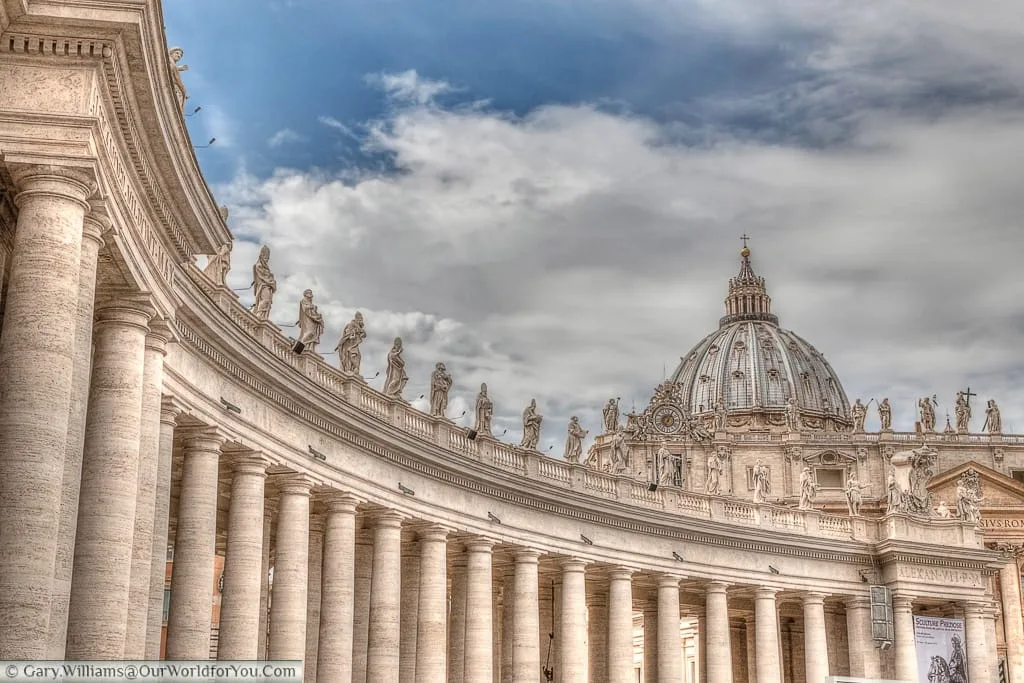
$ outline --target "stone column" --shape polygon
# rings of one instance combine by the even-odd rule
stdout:
[[[90,178],[76,170],[46,166],[10,168],[21,190],[14,198],[19,210],[11,258],[0,348],[0,375],[5,389],[0,393],[0,547],[13,550],[0,555],[0,660],[45,660],[51,640],[48,631],[58,541],[63,476],[78,342],[76,338],[84,218],[95,186]],[[123,636],[123,625],[109,638],[113,643],[118,632]]]
[[[990,681],[990,664],[995,651],[995,644],[988,646],[986,635],[986,607],[980,603],[969,602],[964,604],[965,624],[965,633],[966,641],[965,645],[968,671],[968,677],[970,681]]]
[[[266,471],[269,461],[256,454],[249,454],[234,461],[228,515],[223,587],[217,656],[221,660],[255,660],[258,656],[260,616],[261,576],[263,570],[265,518],[264,508]]]
[[[95,329],[95,348],[82,471],[71,596],[69,606],[66,656],[70,659],[120,659],[124,657],[128,614],[138,478],[145,343],[152,311],[147,300],[126,298],[99,309]],[[208,599],[212,580],[206,584]]]
[[[710,683],[732,683],[732,660],[727,591],[727,584],[718,581],[709,583],[706,589],[706,603],[704,624],[707,632],[702,640],[704,652],[702,659],[707,672],[706,680]]]
[[[310,513],[310,491],[312,482],[301,476],[286,476],[278,484],[279,504],[270,619],[270,633],[268,649],[268,660],[301,660],[305,657],[306,635],[306,613],[308,605],[308,569]]]
[[[680,577],[672,575],[660,575],[658,579],[658,662],[659,683],[682,683],[682,656],[680,634],[679,586]]]
[[[824,595],[815,593],[807,593],[803,597],[804,630],[805,678],[810,683],[823,683],[829,675],[829,662],[824,607]]]
[[[620,567],[612,570],[609,575],[607,655],[607,671],[608,683],[635,683],[633,663],[633,616],[632,593],[632,570]]]
[[[505,609],[511,608],[513,612],[513,631],[505,635],[504,642],[512,648],[512,680],[517,683],[538,680],[541,675],[541,668],[539,646],[539,552],[531,549],[518,549],[513,552],[514,566],[514,593],[506,598]]]
[[[103,244],[102,233],[112,225],[101,202],[92,201],[90,213],[85,217],[82,243],[75,328],[74,365],[71,382],[71,399],[62,480],[59,525],[49,628],[50,636],[50,658],[56,660],[64,659],[67,636],[67,621],[70,596],[81,477],[81,473],[91,376],[95,289],[98,251]]]
[[[588,601],[588,679],[593,683],[607,680],[608,646],[608,595],[602,592],[591,595]]]
[[[448,635],[448,683],[463,683],[464,679],[465,664],[464,660],[465,642],[467,578],[466,555],[460,552],[453,562],[451,586],[450,609],[450,629]]]
[[[493,683],[492,636],[492,541],[481,538],[474,538],[466,542],[467,562],[464,669],[463,677],[464,683]]]
[[[270,597],[270,588],[269,575],[271,566],[272,546],[275,535],[274,518],[274,512],[268,497],[269,493],[265,486],[263,529],[262,566],[261,565],[259,620],[257,646],[259,660],[266,660],[268,643],[268,624]]]
[[[559,683],[586,683],[587,652],[586,637],[586,617],[585,562],[575,559],[569,559],[562,563],[562,586],[561,617],[559,627],[559,644],[560,666]]]
[[[327,508],[323,540],[323,554],[317,674],[317,683],[350,683],[352,679],[352,661],[354,616],[356,513],[357,500],[350,495],[334,493],[326,501]]]
[[[658,642],[657,629],[658,620],[656,603],[652,603],[645,606],[643,614],[643,677],[644,683],[658,683],[657,652],[657,646]]]
[[[304,669],[304,683],[316,683],[317,675],[321,612],[321,591],[324,533],[324,519],[320,514],[311,515],[309,533],[307,583],[306,638]]]
[[[762,587],[755,590],[755,619],[757,658],[756,683],[782,683],[779,630],[775,596],[776,590]]]
[[[211,630],[212,604],[211,588],[214,584],[219,461],[224,437],[216,432],[193,432],[185,438],[183,464],[178,505],[170,602],[167,630],[166,659],[200,660],[209,658]]]
[[[357,518],[357,529],[355,559],[355,591],[353,623],[353,683],[367,683],[366,671],[369,619],[369,600],[372,580],[373,550],[372,533],[368,530],[360,529]]]
[[[515,575],[514,566],[506,569],[503,574],[502,593],[503,604],[501,629],[502,633],[501,668],[501,683],[513,683],[513,644],[515,628],[513,602],[515,591]]]
[[[420,581],[420,559],[418,542],[414,540],[403,544],[401,567],[400,634],[400,664],[399,669],[400,683],[414,683],[416,679],[418,612]]]
[[[367,668],[366,679],[368,683],[398,683],[400,662],[400,610],[401,588],[401,530],[402,516],[394,511],[385,511],[375,518],[367,648]]]
[[[420,554],[417,638],[415,677],[416,683],[444,683],[446,676],[447,632],[447,531],[440,527],[434,526],[419,531]]]
[[[124,659],[141,660],[146,659],[147,629],[149,614],[150,582],[152,578],[154,524],[156,513],[156,493],[159,470],[163,375],[163,365],[167,344],[172,340],[172,332],[166,321],[158,320],[150,323],[150,331],[146,338],[143,377],[143,387],[137,483],[137,498],[131,567],[130,594]],[[163,551],[157,556],[165,561],[167,552]],[[162,589],[163,578],[159,581]]]
[[[1006,647],[1006,664],[1010,683],[1024,683],[1024,628],[1021,603],[1021,576],[1015,555],[1011,555],[1000,571],[1003,624]]]
[[[894,639],[895,679],[902,681],[918,681],[918,675],[912,606],[912,599],[907,596],[893,596]]]
[[[161,402],[159,448],[152,537],[152,562],[150,568],[150,576],[146,633],[146,658],[150,660],[160,660],[160,655],[163,626],[163,612],[166,575],[166,560],[168,548],[169,517],[172,464],[176,419],[180,411],[168,398]]]
[[[870,600],[865,597],[847,598],[846,605],[848,644],[850,667],[850,675],[854,677],[873,679],[881,678],[881,666],[879,654],[872,639],[871,626],[871,613]]]

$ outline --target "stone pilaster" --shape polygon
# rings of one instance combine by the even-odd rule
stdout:
[[[95,185],[89,176],[71,169],[46,166],[10,168],[20,189],[15,199],[19,210],[11,257],[0,347],[0,373],[5,388],[0,394],[0,547],[14,550],[0,554],[0,659],[44,660],[50,648],[49,620],[59,533],[63,475],[76,362],[79,289],[84,220]]]
[[[252,660],[258,657],[260,629],[260,605],[264,551],[265,511],[265,485],[269,461],[258,454],[249,454],[234,461],[228,515],[223,587],[217,656],[221,660]]]
[[[782,683],[782,674],[778,616],[774,589],[761,587],[755,590],[755,619],[757,658],[756,683]]]
[[[166,321],[156,320],[150,323],[150,331],[146,338],[143,374],[143,388],[137,482],[137,498],[131,567],[130,594],[124,659],[146,659],[147,629],[149,610],[150,582],[152,578],[154,521],[156,513],[156,493],[159,468],[161,415],[162,409],[163,366],[167,344],[172,340],[172,332]],[[165,552],[161,552],[158,557],[165,560]]]
[[[306,628],[306,642],[304,666],[304,683],[315,683],[317,679],[317,663],[318,659],[321,611],[321,591],[323,552],[324,518],[319,514],[311,516],[310,520],[308,554]]]
[[[415,677],[416,683],[433,683],[446,681],[447,627],[447,531],[439,527],[429,527],[419,531],[420,559],[417,619],[417,639]]]
[[[209,659],[212,601],[210,588],[214,585],[219,462],[224,436],[213,432],[193,432],[185,437],[183,465],[178,503],[170,602],[167,630],[166,658],[188,660]]]
[[[403,544],[401,572],[400,637],[400,660],[399,671],[400,683],[414,683],[416,679],[416,658],[417,648],[418,610],[420,583],[420,560],[418,542],[414,540]]]
[[[512,681],[533,681],[539,677],[541,665],[539,647],[539,559],[540,553],[531,549],[518,549],[513,552],[514,566],[514,591],[510,602],[506,596],[505,609],[511,608],[513,612],[513,629],[511,634],[506,634],[505,643],[512,647]]]
[[[609,574],[608,610],[607,659],[607,677],[609,683],[635,683],[633,660],[633,617],[632,594],[632,571],[625,568],[614,568]]]
[[[374,519],[374,537],[367,648],[367,683],[398,683],[400,667],[400,626],[401,572],[401,532],[402,516],[394,511],[385,511]]]
[[[878,649],[874,646],[871,629],[871,613],[870,600],[865,597],[847,598],[846,605],[848,644],[850,667],[850,675],[854,677],[873,679],[882,678],[881,665]]]
[[[331,494],[326,501],[327,508],[323,542],[323,556],[317,675],[317,683],[349,683],[352,679],[352,665],[355,583],[356,498],[346,494]]]
[[[990,670],[991,662],[995,653],[995,644],[988,646],[986,630],[986,606],[980,603],[969,602],[964,604],[965,627],[965,644],[968,672],[968,680],[973,681],[992,681]]]
[[[70,659],[120,659],[124,657],[128,616],[140,449],[145,347],[148,324],[153,312],[146,298],[125,298],[102,306],[97,315],[91,386],[82,469],[72,588],[69,605],[66,656]]]
[[[474,538],[466,541],[467,562],[464,669],[463,678],[464,683],[493,683],[492,633],[492,553],[493,541],[481,538]]]
[[[586,683],[587,651],[586,599],[585,562],[575,559],[569,559],[562,563],[562,593],[561,616],[559,627],[559,645],[560,665],[559,683]]]
[[[682,683],[682,653],[680,637],[679,583],[680,577],[672,575],[660,575],[658,579],[657,587],[658,603],[658,663],[659,683]]]
[[[893,599],[895,677],[899,681],[918,681],[918,674],[912,605],[912,599],[906,596],[895,595]]]
[[[703,659],[707,673],[707,683],[730,683],[733,677],[727,589],[727,584],[720,582],[711,582],[706,589],[706,605],[704,623],[706,633],[701,641],[705,652]]]
[[[366,672],[371,584],[373,560],[373,550],[372,531],[359,528],[357,518],[357,529],[355,559],[355,591],[353,623],[353,683],[367,683]]]
[[[161,405],[159,434],[157,478],[154,499],[154,518],[152,536],[152,559],[150,569],[150,576],[146,633],[146,658],[150,660],[160,659],[160,654],[163,626],[163,612],[168,542],[170,495],[172,472],[172,462],[176,420],[180,410],[172,401],[163,398]]]
[[[1022,621],[1021,592],[1021,576],[1015,557],[1011,556],[1000,571],[1000,578],[1004,635],[1006,646],[1006,656],[1007,670],[1010,683],[1024,683],[1024,625]]]
[[[81,253],[76,320],[75,325],[74,368],[72,372],[70,406],[62,481],[59,525],[49,628],[50,635],[49,658],[56,660],[64,659],[67,635],[67,621],[70,596],[81,477],[81,473],[91,376],[95,289],[98,251],[103,246],[102,233],[112,225],[101,202],[91,201],[90,212],[85,216]]]
[[[279,493],[279,504],[270,619],[269,660],[299,660],[304,658],[306,643],[306,613],[308,605],[308,571],[311,481],[301,476],[287,476],[276,482]]]
[[[644,683],[658,683],[657,653],[658,637],[658,615],[656,601],[645,605],[643,613],[643,677]]]
[[[466,557],[464,553],[459,553],[454,559],[452,570],[450,608],[448,643],[448,683],[463,683],[464,679],[465,664],[464,660],[465,646],[467,575]]]
[[[588,598],[588,678],[592,681],[603,681],[607,680],[608,648],[608,594],[599,589]]]
[[[824,606],[824,595],[813,593],[807,593],[803,597],[804,631],[805,676],[808,681],[824,681],[829,675],[829,663],[827,633]]]

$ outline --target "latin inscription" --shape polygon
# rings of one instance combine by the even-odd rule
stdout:
[[[905,579],[920,580],[940,584],[951,584],[969,586],[978,586],[978,579],[975,573],[951,569],[924,567],[901,565],[898,570],[898,578]]]
[[[1024,519],[990,518],[982,518],[979,523],[979,528],[986,529],[1024,529]]]

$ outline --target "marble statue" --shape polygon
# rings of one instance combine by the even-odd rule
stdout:
[[[403,344],[400,337],[396,337],[387,355],[387,365],[385,381],[382,392],[389,398],[399,399],[409,379],[405,369],[405,362],[403,358]]]
[[[628,469],[629,456],[626,444],[626,430],[621,427],[615,431],[611,443],[609,466],[612,472],[616,474],[622,473]]]
[[[530,403],[524,411],[522,417],[523,429],[523,433],[520,446],[527,449],[536,449],[539,443],[541,427],[543,419],[543,416],[537,413],[536,399],[531,399]]]
[[[618,429],[619,423],[619,408],[617,399],[610,399],[603,410],[603,421],[604,433],[609,434],[613,433]]]
[[[574,464],[578,463],[582,452],[582,440],[586,437],[589,432],[581,427],[577,416],[572,416],[568,424],[564,455],[565,460]]]
[[[182,110],[184,113],[185,102],[189,97],[181,74],[189,69],[188,65],[179,64],[183,57],[184,53],[180,47],[173,47],[169,49],[168,54],[170,61],[170,69],[174,90]]]
[[[956,487],[956,515],[958,519],[971,523],[977,523],[980,519],[980,503],[983,499],[980,494],[980,484],[978,472],[970,468],[959,477]]]
[[[708,455],[705,489],[706,493],[717,496],[721,494],[721,476],[723,468],[723,464],[721,458],[715,451]]]
[[[585,468],[597,471],[601,471],[601,454],[595,442],[588,448],[587,457],[583,464]]]
[[[364,320],[361,312],[357,311],[352,319],[344,328],[335,350],[339,353],[339,365],[342,372],[359,376],[361,372],[361,356],[360,345],[367,337]]]
[[[215,254],[209,257],[207,264],[203,271],[215,284],[221,287],[227,287],[226,279],[230,269],[230,259],[232,244],[228,242],[220,246]]]
[[[866,409],[860,398],[857,398],[853,406],[851,407],[850,414],[853,425],[853,433],[863,433],[865,430]]]
[[[270,250],[265,244],[261,249],[256,263],[253,267],[253,284],[254,302],[251,309],[254,315],[261,320],[268,320],[273,299],[277,286],[276,279],[269,266]]]
[[[475,409],[475,420],[474,429],[479,435],[492,436],[492,431],[493,402],[488,396],[488,391],[486,383],[482,383],[478,394],[476,398]]]
[[[448,406],[449,394],[453,381],[451,374],[447,372],[445,364],[439,361],[436,365],[431,377],[430,398],[430,415],[444,418]]]
[[[934,448],[924,445],[914,449],[895,453],[890,460],[892,468],[890,485],[895,484],[896,492],[889,488],[889,511],[916,514],[930,514],[932,507],[930,493],[927,486],[932,476],[938,453]]]
[[[701,442],[708,442],[714,440],[714,435],[707,430],[698,420],[691,415],[687,414],[684,418],[684,430],[694,441]]]
[[[987,403],[986,411],[986,421],[983,429],[990,434],[1000,434],[1002,431],[1000,411],[994,399],[990,399]]]
[[[945,501],[940,501],[935,511],[937,517],[941,519],[952,519],[952,512],[948,505]]]
[[[887,513],[895,513],[901,511],[901,490],[896,479],[895,471],[890,469],[887,479]]]
[[[675,485],[676,459],[668,449],[667,442],[663,441],[657,453],[657,460],[659,464],[659,471],[657,483],[663,486]]]
[[[790,397],[787,402],[786,415],[786,426],[791,431],[800,431],[801,427],[800,411],[796,400],[794,397]]]
[[[930,397],[924,397],[918,401],[921,427],[924,432],[935,432],[935,416],[934,405]]]
[[[727,411],[723,400],[719,397],[715,402],[713,407],[714,413],[715,432],[724,432],[727,428]]]
[[[758,460],[753,469],[752,474],[754,489],[754,502],[759,503],[765,503],[771,489],[769,468],[765,465],[763,460]]]
[[[800,478],[800,492],[799,509],[811,509],[813,501],[817,494],[819,488],[812,471],[811,467],[805,466],[802,470]]]
[[[965,434],[969,433],[969,423],[971,418],[972,410],[969,404],[969,399],[964,392],[958,391],[956,396],[955,409],[956,433],[961,434]]]
[[[298,344],[310,350],[310,352],[315,352],[324,330],[324,320],[313,301],[313,293],[311,289],[306,289],[300,302],[298,326],[299,326],[299,337]]]
[[[227,223],[230,213],[229,208],[225,205],[220,205],[218,208],[220,216],[225,223]]]
[[[878,411],[881,425],[880,430],[883,431],[891,431],[891,424],[892,414],[889,400],[886,396],[878,405]]]
[[[868,487],[865,485],[861,485],[858,480],[855,474],[851,472],[845,486],[844,491],[847,501],[849,516],[856,517],[860,516],[860,511],[863,500],[863,489]]]

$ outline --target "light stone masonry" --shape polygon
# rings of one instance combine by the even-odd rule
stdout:
[[[268,659],[277,660],[301,660],[305,657],[306,635],[306,612],[308,605],[308,569],[311,481],[301,476],[290,476],[280,481],[275,481],[279,494],[279,505],[271,605]]]
[[[399,671],[400,683],[415,683],[417,642],[418,609],[420,582],[420,560],[418,544],[415,540],[404,544],[401,563],[400,636],[400,660]]]
[[[633,632],[632,570],[620,567],[614,569],[609,573],[607,655],[607,683],[635,683],[633,659]]]
[[[513,610],[512,632],[505,635],[504,643],[512,648],[512,682],[517,683],[526,683],[539,679],[541,667],[539,645],[539,587],[538,564],[540,553],[530,549],[518,549],[513,552],[514,568],[513,594],[506,597],[505,609]]]
[[[168,541],[173,450],[176,421],[179,410],[174,404],[163,399],[161,403],[158,460],[152,538],[152,559],[149,589],[147,622],[146,629],[146,659],[155,660],[159,658],[162,638],[163,612]]]
[[[465,542],[467,556],[464,663],[463,679],[464,683],[493,683],[493,666],[491,632],[492,626],[492,551],[493,541],[481,538],[473,538]]]
[[[354,615],[356,512],[357,500],[349,494],[336,494],[328,496],[324,533],[317,677],[318,683],[349,683],[352,679],[352,660]]]
[[[400,670],[400,650],[401,550],[401,526],[403,517],[394,511],[384,511],[374,519],[374,535],[367,647],[367,670],[366,677],[368,683],[398,683]]]
[[[321,600],[321,591],[323,552],[324,518],[318,514],[311,517],[309,531],[307,585],[308,583],[306,618],[306,643],[303,674],[305,683],[316,683],[317,677]]]
[[[657,653],[658,637],[658,618],[657,603],[653,602],[646,605],[643,612],[643,663],[644,683],[658,683]]]
[[[706,632],[703,643],[705,665],[701,670],[706,670],[708,683],[728,683],[732,681],[732,662],[728,607],[727,584],[720,582],[710,582],[706,589],[706,612],[703,622]]]
[[[373,544],[371,532],[358,529],[355,552],[355,595],[353,603],[353,643],[352,654],[354,683],[368,683],[366,677],[370,600],[373,559]]]
[[[464,655],[465,651],[467,580],[467,572],[466,557],[464,553],[460,553],[454,560],[452,571],[448,642],[448,683],[463,683],[464,679],[465,663]]]
[[[417,641],[415,671],[415,683],[444,683],[446,678],[447,634],[447,531],[440,527],[429,527],[419,531],[420,554],[419,583],[417,617]]]
[[[560,683],[586,683],[587,660],[585,562],[575,559],[569,559],[562,563],[562,592],[561,619],[559,632],[560,676]]]
[[[894,633],[895,679],[902,681],[918,681],[918,669],[916,656],[914,628],[911,597],[901,595],[894,595],[892,601]]]
[[[804,649],[805,659],[805,676],[807,681],[824,681],[829,675],[829,659],[824,604],[824,595],[816,593],[807,593],[803,598],[804,630],[805,645]]]
[[[779,622],[774,589],[764,587],[755,588],[755,624],[756,632],[757,662],[756,679],[757,683],[782,683],[782,674],[779,629]]]
[[[657,585],[658,607],[658,665],[659,683],[682,683],[682,653],[679,632],[680,610],[679,577],[674,575],[659,575]]]

